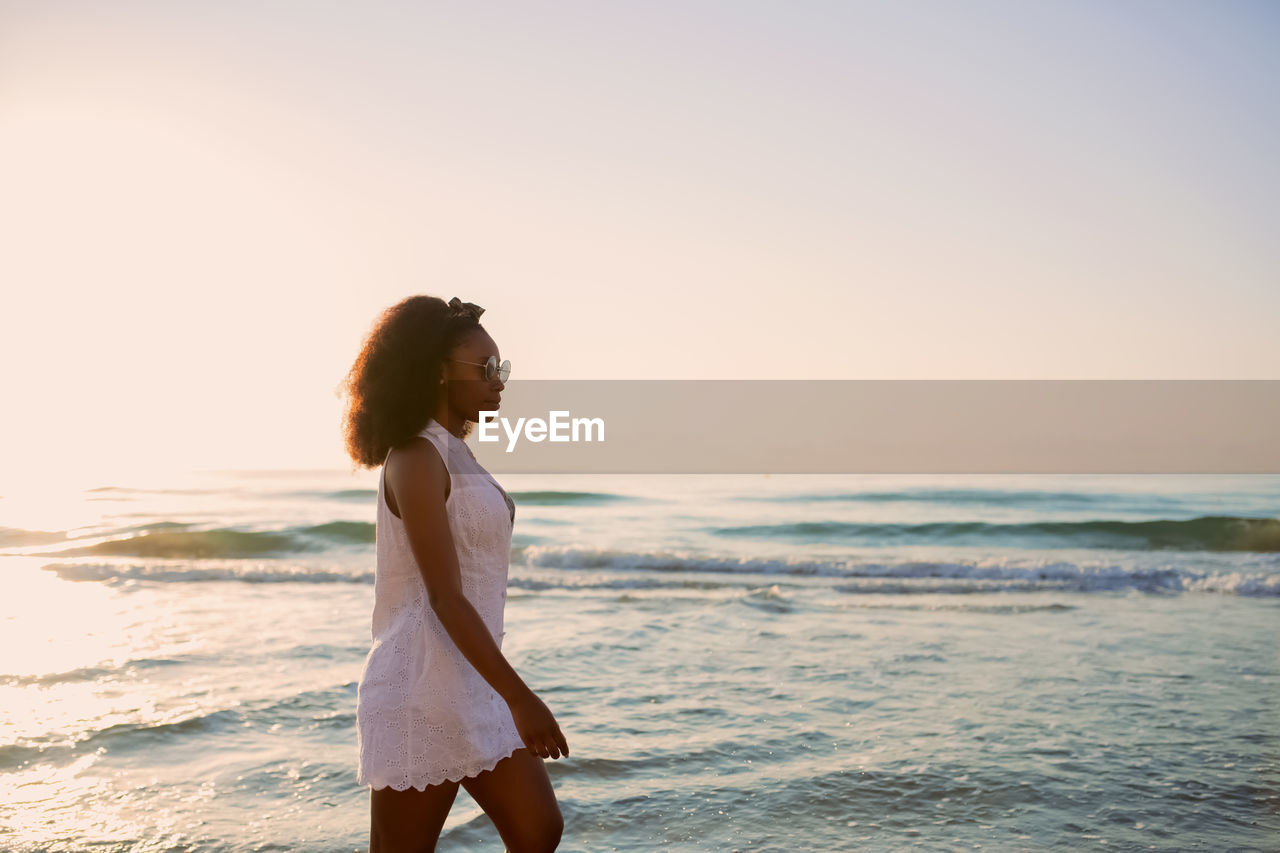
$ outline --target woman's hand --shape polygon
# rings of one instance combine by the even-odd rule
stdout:
[[[518,733],[531,752],[543,758],[559,758],[562,752],[566,758],[569,754],[566,740],[550,710],[531,690],[517,699],[508,703]]]

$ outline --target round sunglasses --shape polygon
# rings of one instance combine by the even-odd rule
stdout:
[[[480,363],[450,359],[448,360],[452,362],[485,367],[485,379],[490,382],[496,377],[505,383],[510,375],[511,365],[510,360],[503,360],[500,365],[497,360],[496,356],[490,356],[484,364]]]

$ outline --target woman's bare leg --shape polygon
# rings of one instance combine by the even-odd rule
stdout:
[[[459,783],[445,780],[442,784],[427,787],[422,792],[411,787],[401,792],[389,787],[371,790],[371,826],[370,853],[428,853],[434,851],[439,835],[457,794]]]
[[[510,756],[501,760],[493,769],[462,780],[461,784],[491,819],[510,853],[547,853],[557,848],[563,829],[563,819],[543,760],[526,748],[520,748]]]

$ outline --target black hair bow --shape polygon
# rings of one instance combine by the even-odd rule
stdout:
[[[464,302],[455,296],[449,301],[448,306],[455,315],[468,315],[478,320],[485,309],[474,303],[470,302]]]

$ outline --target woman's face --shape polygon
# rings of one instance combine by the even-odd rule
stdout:
[[[502,359],[496,344],[486,331],[476,330],[466,337],[454,348],[444,366],[445,389],[450,410],[461,419],[479,422],[479,411],[494,411],[499,409],[504,384],[496,374],[492,380],[485,380],[485,363],[492,355],[501,363]]]

